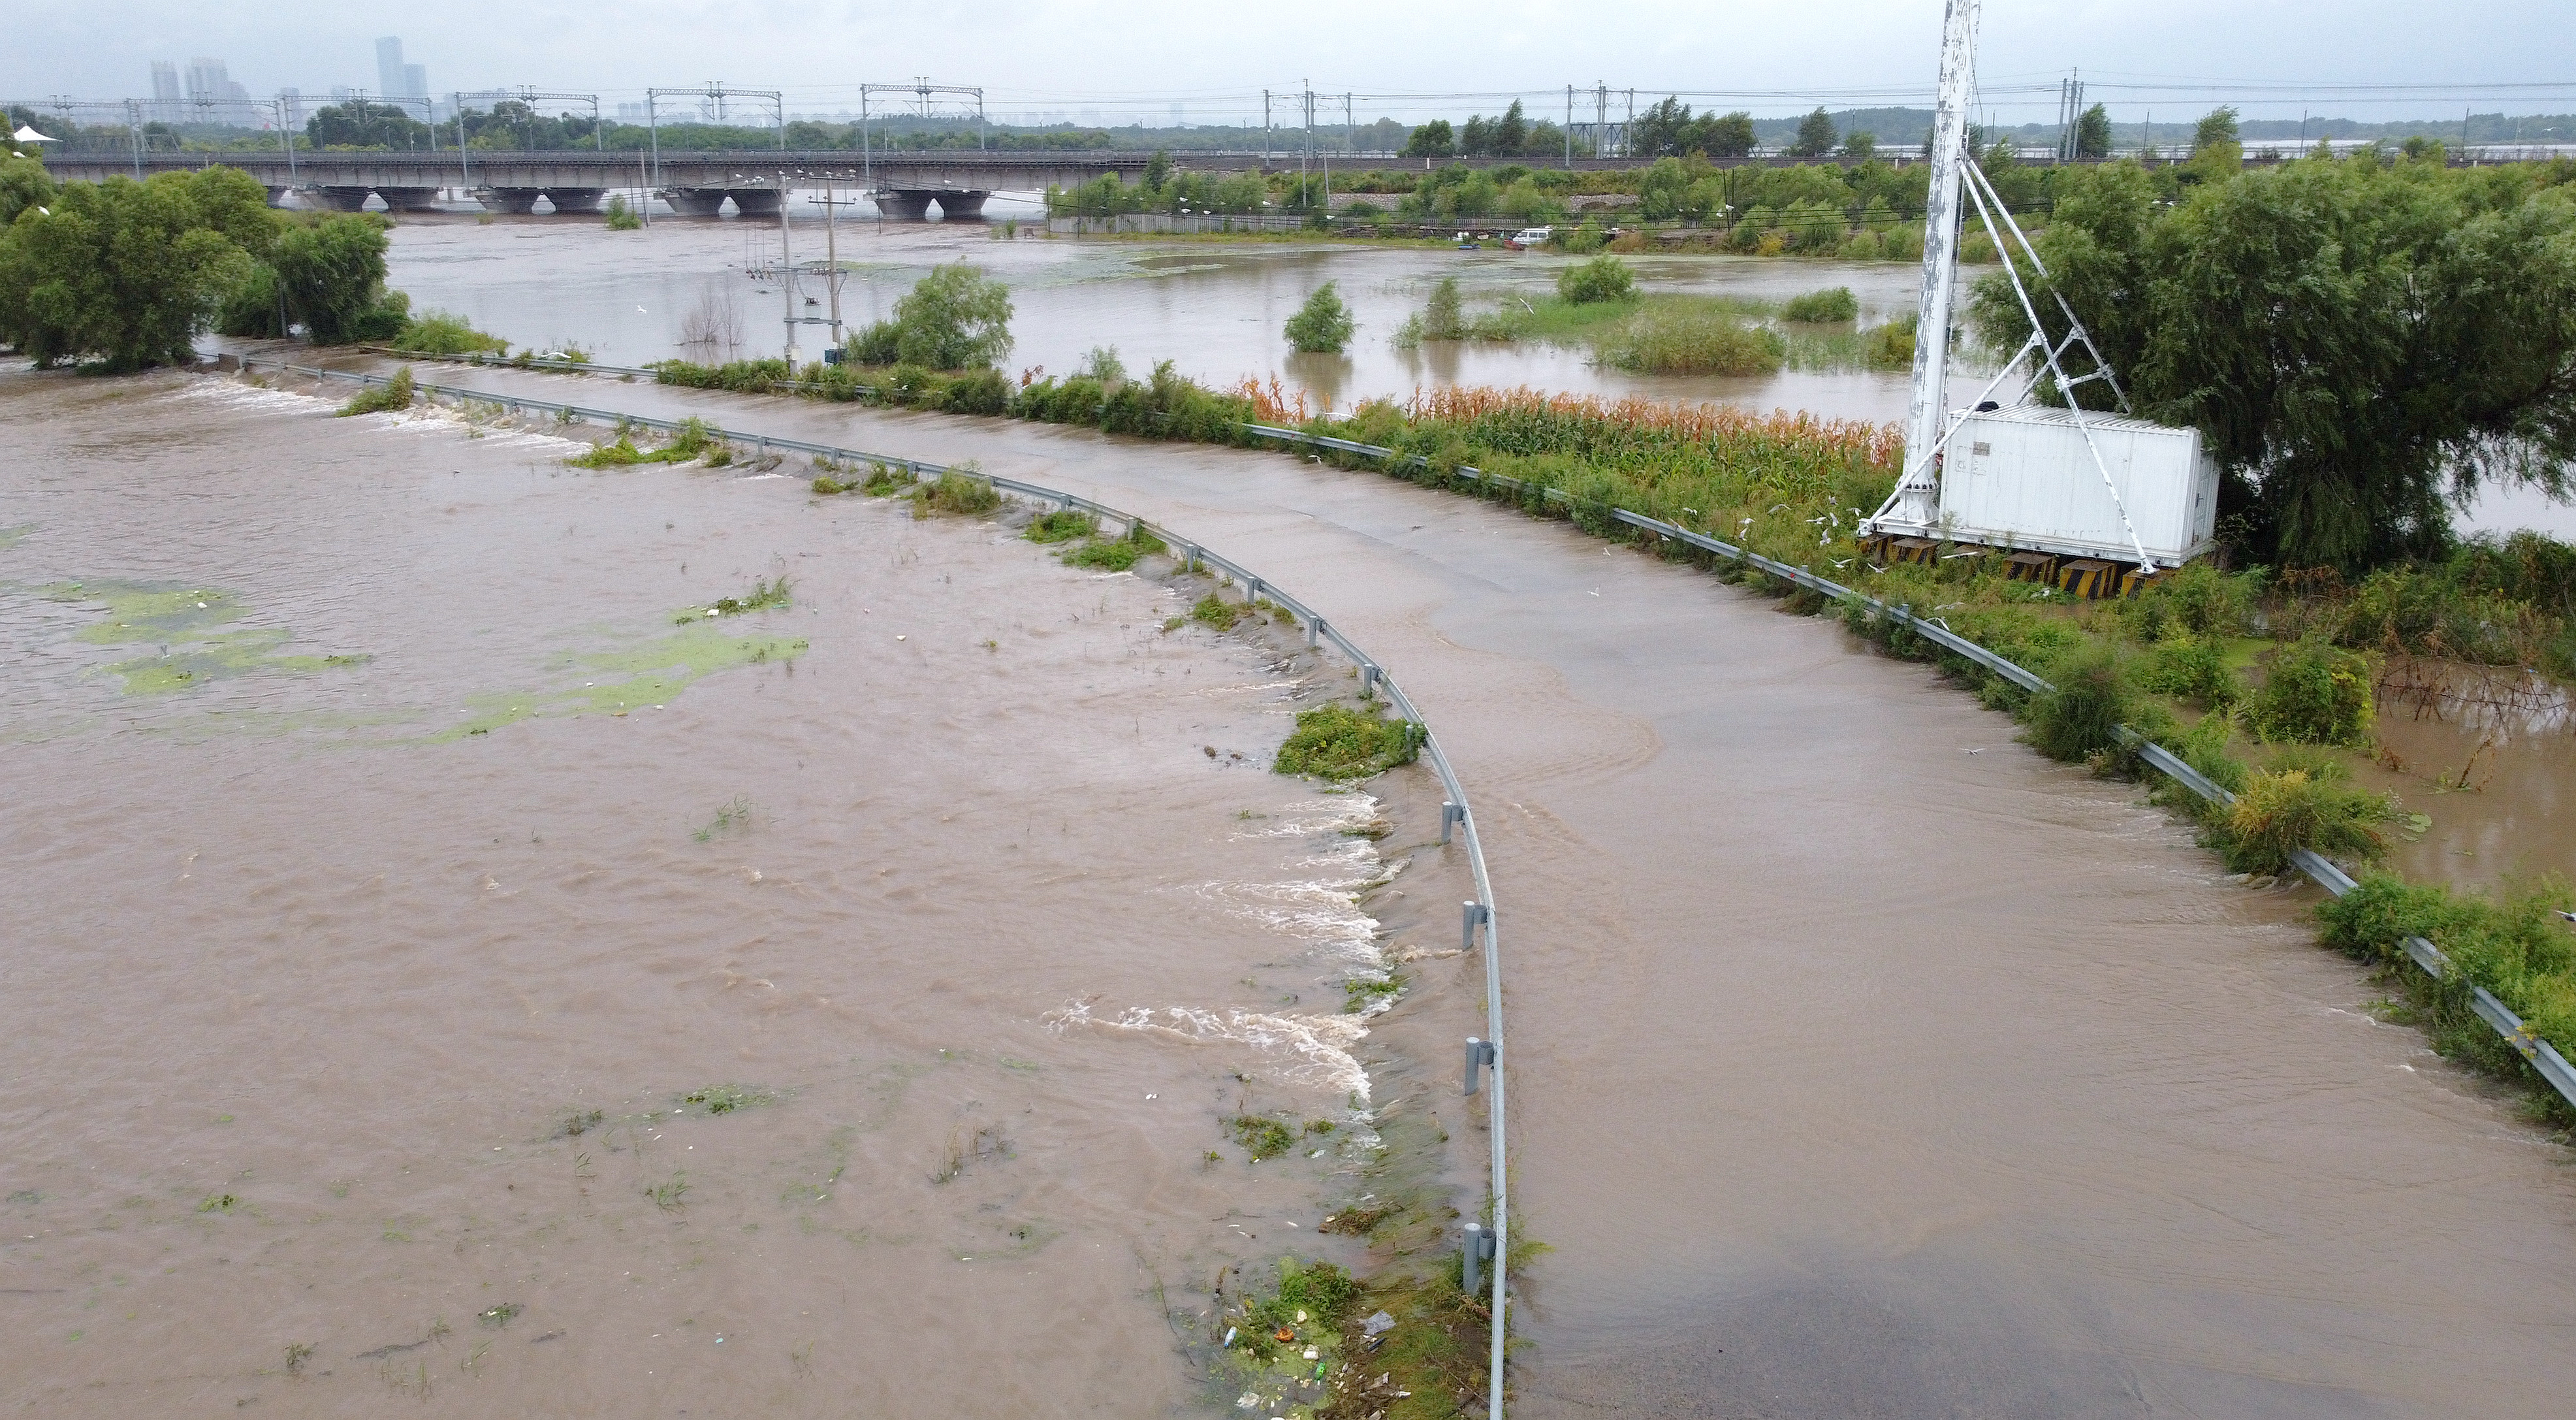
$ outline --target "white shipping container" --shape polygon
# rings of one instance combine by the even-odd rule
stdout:
[[[2199,431],[2087,412],[2080,430],[2070,411],[2033,405],[1968,414],[1945,446],[1939,496],[1942,530],[1954,540],[2135,563],[2137,556],[2128,529],[2160,567],[2175,566],[2208,550],[2213,542],[2220,470],[2202,447]],[[2102,456],[2100,467],[2086,447],[2086,430]],[[2101,474],[2105,467],[2119,496],[2116,503]]]

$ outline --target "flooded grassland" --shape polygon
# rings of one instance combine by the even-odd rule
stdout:
[[[1479,1016],[1467,962],[1440,955],[1460,893],[1435,847],[1437,792],[1413,769],[1347,793],[1267,772],[1294,710],[1344,690],[1340,671],[1253,636],[1164,623],[1196,593],[1062,566],[990,519],[915,520],[900,502],[816,499],[784,471],[570,470],[556,433],[384,415],[337,420],[313,397],[187,376],[99,381],[0,374],[18,454],[0,478],[0,634],[11,658],[0,722],[11,793],[0,836],[18,867],[0,1013],[12,1085],[0,1107],[9,1236],[0,1241],[1,1398],[31,1411],[376,1413],[398,1399],[461,1413],[1193,1414],[1211,1401],[1204,1338],[1222,1268],[1259,1276],[1284,1252],[1364,1266],[1364,1244],[1316,1225],[1370,1182],[1382,1109],[1433,1087],[1410,1062]],[[1252,1163],[1231,1120],[1294,1120],[1306,1146]],[[1476,1175],[1425,1133],[1411,1168],[1427,1198]],[[785,580],[784,603],[706,614]]]

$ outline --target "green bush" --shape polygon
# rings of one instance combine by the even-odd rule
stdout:
[[[1306,353],[1341,353],[1356,329],[1356,324],[1338,294],[1335,283],[1328,282],[1315,291],[1286,324],[1283,334],[1295,350]]]
[[[1211,591],[1192,606],[1190,618],[1219,631],[1231,630],[1242,613],[1236,606],[1226,601]]]
[[[364,388],[339,409],[338,414],[342,417],[377,412],[388,412],[408,409],[415,397],[415,384],[410,367],[401,367],[386,385]]]
[[[2370,742],[2374,718],[2371,669],[2364,657],[2319,639],[2307,637],[2277,652],[2268,666],[2265,684],[2253,697],[2249,707],[2255,728],[2267,739],[2295,743],[2359,745]]]
[[[1028,540],[1043,544],[1062,542],[1089,536],[1097,529],[1097,520],[1094,516],[1075,507],[1047,512],[1032,520],[1023,533]]]
[[[2306,849],[2347,861],[2372,862],[2385,855],[2386,842],[2373,825],[2390,818],[2392,808],[2388,798],[2352,786],[2341,763],[2321,756],[2301,763],[2254,771],[2244,776],[2235,801],[2217,817],[2211,836],[2212,845],[2232,870],[2274,874],[2287,870],[2292,850]]]
[[[393,348],[409,353],[436,355],[456,355],[505,352],[509,346],[507,340],[476,330],[463,316],[437,311],[425,311],[406,320],[399,331],[386,343]]]
[[[2051,668],[2052,690],[2033,697],[2028,706],[2026,739],[2035,749],[2056,760],[2075,762],[2118,747],[2117,727],[2135,718],[2140,701],[2127,663],[2107,647],[2079,653],[2065,664]]]
[[[1855,294],[1847,287],[1836,287],[1802,294],[1789,300],[1783,308],[1783,318],[1793,321],[1811,323],[1854,321],[1858,314],[1858,304]]]
[[[1302,774],[1333,780],[1363,779],[1414,760],[1423,741],[1423,730],[1414,722],[1386,719],[1375,713],[1337,704],[1299,713],[1295,729],[1282,746],[1274,762],[1275,773]]]
[[[1583,263],[1565,268],[1558,276],[1557,285],[1559,296],[1569,303],[1580,304],[1625,300],[1634,295],[1634,277],[1632,269],[1616,257],[1605,253]]]
[[[1869,330],[1863,349],[1863,362],[1871,368],[1882,370],[1900,370],[1910,368],[1914,360],[1919,316],[1910,313]]]
[[[2139,679],[2144,688],[2189,700],[2208,708],[2232,704],[2243,696],[2243,685],[2226,660],[2224,644],[2214,638],[2178,631],[2153,645]]]
[[[968,472],[952,470],[943,473],[934,481],[919,485],[912,494],[916,517],[927,517],[936,514],[983,517],[1001,507],[1002,496],[989,482]]]
[[[613,231],[631,231],[640,229],[643,225],[640,215],[629,207],[623,195],[611,196],[605,212],[605,224],[607,229]]]

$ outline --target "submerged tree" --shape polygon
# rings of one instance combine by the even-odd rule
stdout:
[[[1334,283],[1328,282],[1312,294],[1297,313],[1288,320],[1283,333],[1294,348],[1303,353],[1341,353],[1356,329],[1356,324],[1339,296]]]
[[[41,366],[89,359],[117,371],[192,360],[194,337],[208,329],[221,303],[249,276],[254,259],[216,223],[230,212],[225,183],[202,174],[164,173],[140,184],[121,177],[102,184],[69,183],[49,195],[49,202],[23,209],[0,239],[0,335]]]
[[[2173,202],[2156,177],[2129,161],[2069,174],[2049,228],[2038,240],[2050,275],[2021,271],[2053,336],[2064,333],[2050,288],[2073,305],[2146,416],[2197,427],[2228,474],[2221,513],[2248,554],[2293,566],[2330,566],[2348,573],[2449,549],[2452,511],[2488,482],[2530,484],[2563,499],[2576,488],[2576,194],[2541,170],[2449,171],[2432,162],[2388,165],[2367,154],[2344,160],[2309,158],[2270,169],[2205,176]],[[1990,343],[2009,351],[2028,334],[2028,322],[2004,275],[1979,282],[1975,314]],[[2088,407],[2108,401],[2099,383],[2083,387]]]
[[[861,332],[852,343],[858,362],[868,364],[913,364],[936,370],[991,368],[1008,354],[1013,342],[1008,326],[1014,310],[1006,286],[964,262],[938,268],[895,303],[893,320],[878,323]]]

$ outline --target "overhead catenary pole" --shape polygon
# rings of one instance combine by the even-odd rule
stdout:
[[[1947,345],[1956,272],[1956,250],[1966,138],[1966,112],[1974,77],[1975,0],[1946,0],[1944,26],[1925,213],[1923,269],[1906,436],[1906,463],[1896,491],[1883,515],[1888,522],[1925,529],[1937,523],[1934,453],[1943,425]]]
[[[1572,167],[1571,133],[1573,125],[1573,86],[1569,84],[1566,88],[1565,120],[1563,133],[1564,139],[1564,167],[1570,171]]]
[[[779,174],[779,208],[782,249],[781,285],[784,311],[784,358],[792,375],[797,362],[796,328],[798,323],[796,302],[797,297],[790,231],[789,203],[785,200],[787,175],[782,168]]]

